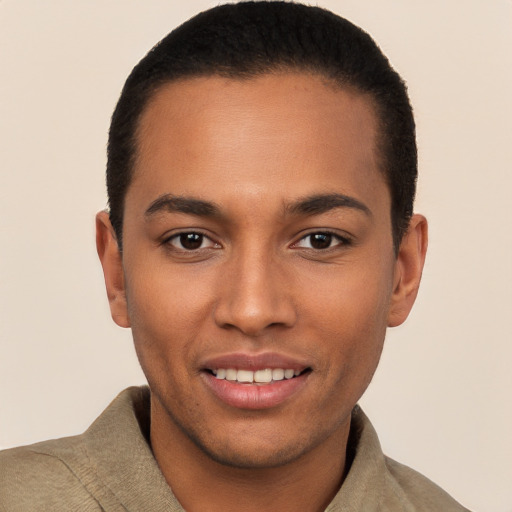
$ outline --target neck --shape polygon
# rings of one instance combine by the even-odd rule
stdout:
[[[346,470],[346,450],[350,425],[350,420],[319,446],[315,447],[296,460],[277,467],[251,469],[234,467],[219,463],[205,453],[162,411],[160,406],[152,400],[151,417],[151,442],[154,455],[165,478],[182,507],[188,512],[208,511],[213,512],[257,511],[276,512],[300,510],[310,512],[324,511],[341,486]]]

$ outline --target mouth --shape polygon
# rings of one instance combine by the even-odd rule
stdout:
[[[228,354],[205,361],[201,372],[204,382],[213,395],[225,405],[239,409],[263,410],[279,406],[295,397],[305,388],[310,376],[313,372],[313,368],[304,361],[273,353],[262,354]]]
[[[290,368],[267,368],[255,370],[230,368],[218,368],[205,370],[213,375],[216,379],[239,383],[240,384],[267,385],[280,381],[293,379],[311,371],[309,367],[302,370]]]

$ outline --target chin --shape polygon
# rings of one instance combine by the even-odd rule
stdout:
[[[192,440],[201,451],[212,460],[224,466],[240,469],[270,469],[284,466],[293,462],[301,458],[307,450],[300,446],[286,447],[277,448],[275,445],[271,446],[248,446],[247,443],[243,443],[243,438],[239,438],[236,443],[230,443],[230,446],[207,446],[198,440],[192,438]]]

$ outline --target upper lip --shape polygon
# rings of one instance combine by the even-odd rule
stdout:
[[[302,371],[311,366],[304,360],[275,352],[253,353],[238,352],[234,353],[223,354],[205,359],[200,365],[203,370],[214,370],[220,368],[226,369],[230,368],[256,371],[262,369],[274,369],[278,368]]]

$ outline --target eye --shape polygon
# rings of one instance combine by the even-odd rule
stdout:
[[[166,243],[176,249],[183,251],[193,251],[206,248],[214,248],[219,247],[219,245],[203,234],[198,232],[183,232],[172,236],[166,240]]]
[[[318,250],[324,250],[332,248],[339,245],[347,245],[350,243],[349,239],[340,236],[329,232],[314,232],[316,233],[311,233],[305,236],[293,246],[302,248]]]

